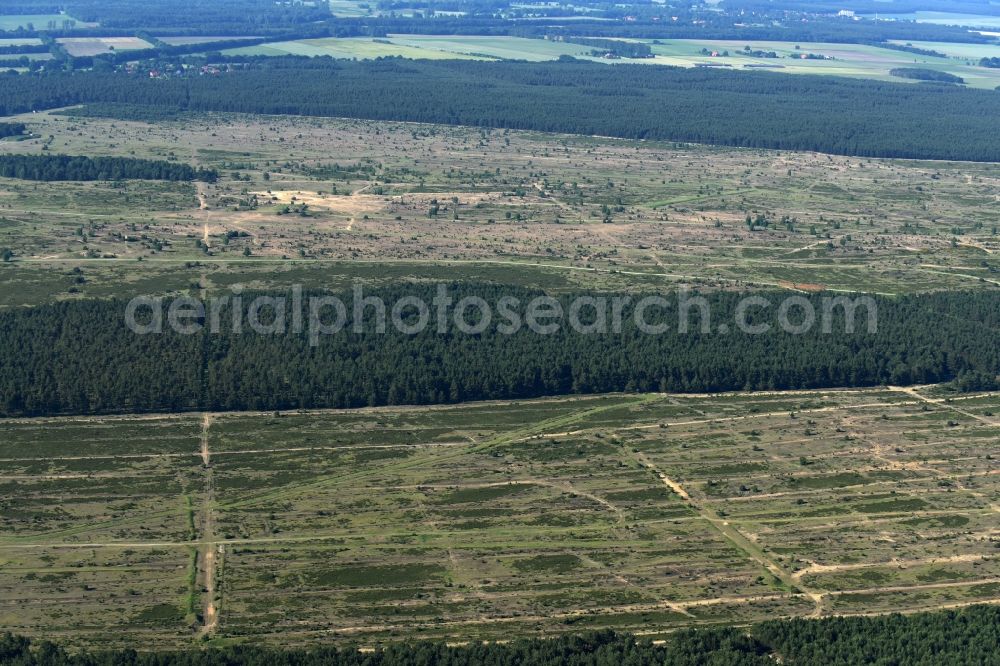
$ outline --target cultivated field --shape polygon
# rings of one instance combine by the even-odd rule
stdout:
[[[295,284],[341,288],[353,280],[482,279],[562,290],[586,287],[614,289],[653,288],[689,282],[726,288],[754,286],[898,293],[945,288],[997,288],[1000,169],[990,164],[897,161],[640,142],[400,123],[264,117],[194,116],[156,124],[35,114],[22,117],[39,139],[3,142],[3,152],[127,155],[180,160],[220,170],[218,185],[152,182],[44,183],[0,178],[0,247],[11,247],[17,261],[0,265],[5,285],[0,304],[8,305],[62,298],[182,291],[200,283],[222,287],[238,282],[263,287]]]
[[[929,42],[907,42],[913,46],[925,49],[935,50],[959,61],[975,63],[984,57],[1000,57],[1000,44],[973,44]]]
[[[369,4],[350,0],[330,0],[329,4],[332,14],[337,17],[348,17],[365,16],[375,13],[374,8],[369,5],[369,8],[361,7],[362,4]]]
[[[21,46],[32,46],[39,45],[42,43],[40,39],[34,38],[6,38],[4,39],[0,39],[0,47]]]
[[[1000,28],[1000,16],[932,11],[919,11],[902,14],[880,14],[880,18],[886,19],[901,20],[944,25],[958,25],[972,27]],[[873,15],[866,18],[874,18]]]
[[[331,56],[337,58],[347,58],[372,59],[382,57],[401,57],[415,59],[482,59],[477,57],[406,45],[392,40],[363,38],[325,38],[272,43],[229,49],[222,52],[229,56],[250,55],[282,56],[286,55],[313,56]]]
[[[793,74],[819,74],[904,82],[908,80],[890,76],[890,69],[901,67],[918,67],[951,73],[963,77],[969,86],[993,89],[1000,85],[1000,70],[978,67],[978,59],[1000,53],[1000,45],[918,43],[913,45],[949,54],[952,58],[931,57],[866,45],[821,43],[797,45],[791,42],[753,42],[714,40],[639,40],[650,44],[656,57],[649,59],[609,61],[591,56],[594,47],[562,42],[512,37],[406,35],[391,35],[385,39],[357,38],[332,38],[279,42],[227,50],[227,55],[297,55],[363,59],[391,56],[419,59],[475,58],[540,61],[553,60],[565,55],[583,59],[614,63],[623,62],[691,67],[709,65],[737,70],[758,69]],[[754,50],[777,53],[779,58],[761,58],[743,54],[744,47],[749,45]],[[829,57],[829,59],[801,59],[806,54]],[[705,56],[704,51],[719,53],[718,57]]]
[[[69,54],[75,57],[92,56],[119,51],[135,50],[152,48],[152,44],[142,39],[135,37],[113,37],[77,38],[60,38],[56,40],[64,46]]]
[[[708,396],[619,395],[431,408],[302,413],[36,419],[0,422],[0,484],[4,485],[0,546],[0,627],[75,644],[179,645],[200,637],[292,643],[339,637],[367,644],[406,635],[464,640],[611,627],[657,636],[681,626],[750,622],[767,618],[925,609],[1000,600],[996,521],[1000,487],[990,447],[1000,436],[1000,395],[942,398],[932,386],[916,390],[895,389]]]
[[[257,39],[260,37],[250,36],[231,36],[174,36],[158,37],[159,40],[171,46],[181,46],[232,40],[246,40]]]

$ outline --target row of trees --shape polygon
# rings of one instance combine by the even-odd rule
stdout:
[[[881,48],[911,53],[928,57],[943,58],[945,59],[949,57],[947,54],[931,49],[916,47],[909,43],[903,44],[885,42],[872,44]]]
[[[996,663],[1000,644],[1000,609],[988,606],[974,606],[963,610],[877,617],[831,618],[816,620],[776,620],[745,629],[711,628],[674,632],[661,644],[609,631],[542,639],[519,639],[504,643],[451,645],[426,641],[394,644],[364,653],[351,646],[283,649],[247,645],[160,653],[129,650],[69,653],[49,642],[34,644],[26,638],[10,635],[0,636],[0,663],[22,666],[237,666],[253,664],[315,666],[544,666],[571,664],[575,666],[767,666],[778,662],[795,666],[857,666],[863,664],[904,664],[908,666],[950,666]]]
[[[28,155],[9,154],[0,156],[0,176],[27,180],[46,181],[83,181],[106,180],[111,181],[135,179],[140,180],[192,181],[216,182],[218,175],[216,171],[192,167],[186,164],[165,161],[115,157],[96,157],[57,155]]]
[[[468,335],[451,325],[441,334],[434,324],[415,334],[398,332],[390,323],[384,333],[377,332],[378,312],[367,308],[354,331],[352,294],[341,295],[348,315],[343,330],[311,340],[307,326],[295,331],[291,312],[285,312],[285,333],[263,334],[250,331],[248,315],[240,309],[243,332],[232,329],[233,313],[226,306],[220,311],[221,329],[182,335],[165,326],[163,332],[140,335],[127,328],[125,302],[81,301],[0,312],[0,416],[161,411],[276,409],[451,403],[470,400],[531,398],[546,395],[653,391],[686,392],[814,388],[943,382],[972,373],[1000,374],[1000,294],[971,292],[877,300],[877,332],[867,331],[867,310],[861,307],[854,332],[848,332],[841,307],[836,309],[825,333],[821,320],[801,334],[782,331],[775,317],[783,294],[770,295],[771,305],[750,308],[751,323],[769,323],[770,331],[760,334],[737,331],[739,295],[719,293],[704,296],[710,310],[709,331],[701,330],[701,308],[683,308],[675,297],[670,307],[649,310],[647,320],[666,328],[653,334],[640,330],[633,319],[637,297],[623,310],[621,332],[608,323],[605,332],[578,333],[563,316],[559,330],[542,335],[526,326],[511,335],[501,329],[499,302],[508,295],[526,304],[539,294],[521,289],[486,285],[457,285],[449,291],[456,302],[464,296],[479,296],[492,305],[493,322],[482,331]],[[410,285],[372,291],[390,305],[407,295],[431,303],[436,294],[432,286]],[[560,297],[565,314],[575,295]],[[819,295],[811,298],[817,314],[824,306]],[[406,322],[418,315],[407,310]],[[254,297],[244,293],[243,304]]]
[[[19,43],[11,45],[4,45],[0,46],[0,55],[23,54],[29,54],[45,53],[49,51],[50,46],[44,43],[38,44],[26,44]]]
[[[958,84],[964,84],[965,80],[961,77],[947,72],[924,68],[892,68],[889,73],[893,76],[915,80],[931,82]]]
[[[217,76],[156,80],[127,74],[90,72],[10,77],[0,88],[0,115],[89,103],[112,103],[185,110],[330,116],[456,124],[779,149],[805,150],[870,157],[924,158],[1000,162],[1000,133],[995,132],[993,119],[1000,116],[1000,97],[992,91],[758,72],[689,70],[624,64],[611,68],[599,63],[568,61],[551,63],[381,60],[364,63],[292,57],[256,60],[250,68]]]
[[[565,8],[559,8],[560,16],[529,21],[511,21],[480,15],[462,17],[440,16],[431,18],[394,16],[381,16],[337,19],[326,23],[341,36],[385,36],[391,34],[453,34],[506,35],[537,38],[549,35],[614,38],[738,40],[852,43],[880,43],[892,41],[927,41],[977,43],[989,43],[991,38],[961,27],[901,21],[856,21],[827,16],[809,16],[807,21],[790,20],[788,15],[775,16],[773,20],[747,21],[747,16],[735,11],[708,11],[697,15],[685,12],[674,6],[667,13],[668,18],[639,16],[629,21],[565,21]],[[634,5],[633,13],[640,14],[644,5]],[[678,21],[672,21],[673,15],[678,15]]]
[[[602,55],[608,53],[618,57],[627,58],[652,58],[654,54],[650,45],[639,42],[629,42],[620,40],[582,37],[573,36],[561,38],[564,42],[577,44],[594,48],[594,55]]]

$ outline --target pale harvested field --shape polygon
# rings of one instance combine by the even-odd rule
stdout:
[[[99,38],[60,38],[56,40],[64,46],[69,54],[76,57],[93,56],[118,51],[145,49],[152,48],[151,44],[141,39],[133,37],[101,37]]]

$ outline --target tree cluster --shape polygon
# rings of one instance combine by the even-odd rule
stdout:
[[[620,40],[582,37],[564,37],[561,41],[587,46],[594,48],[593,54],[598,55],[611,54],[618,57],[636,59],[653,57],[652,47],[647,44],[639,42],[628,42]]]
[[[30,155],[9,154],[0,156],[0,177],[42,181],[150,180],[215,182],[218,176],[215,170],[196,169],[190,165],[166,161],[115,157],[96,157],[57,155]]]
[[[965,80],[961,77],[949,73],[931,69],[921,68],[894,68],[889,71],[892,76],[922,81],[960,84],[964,84]]]

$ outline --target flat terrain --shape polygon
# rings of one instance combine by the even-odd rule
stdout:
[[[7,14],[0,16],[0,30],[7,31],[14,31],[20,28],[27,30],[29,25],[38,30],[46,30],[51,28],[62,29],[67,22],[73,22],[75,27],[95,27],[99,24],[80,21],[71,16],[64,14]]]
[[[879,14],[880,18],[944,25],[956,25],[972,27],[1000,28],[1000,16],[933,11],[920,11],[911,13],[895,14]],[[873,18],[873,15],[867,17]]]
[[[56,40],[64,46],[69,54],[75,57],[92,56],[119,51],[135,50],[152,48],[152,44],[142,39],[135,37],[109,37],[81,38],[72,37],[70,38],[60,38]]]
[[[225,50],[226,55],[278,56],[287,55],[312,56],[331,56],[337,58],[348,58],[371,59],[382,57],[401,57],[415,59],[484,59],[486,58],[405,44],[397,40],[362,38],[325,38],[271,43]]]
[[[32,46],[39,45],[42,43],[40,39],[34,38],[5,38],[0,40],[0,47],[21,46]]]
[[[1000,244],[1000,166],[989,164],[901,161],[644,142],[414,124],[304,118],[192,116],[157,124],[36,114],[21,117],[39,139],[1,142],[2,152],[116,155],[173,159],[220,170],[217,185],[152,182],[44,183],[0,178],[0,247],[11,247],[17,260],[0,266],[5,286],[0,304],[11,305],[62,298],[178,292],[196,285],[313,286],[342,288],[353,280],[478,279],[564,290],[585,287],[619,289],[668,287],[686,281],[712,286],[853,290],[894,294],[945,288],[997,288]]]
[[[180,46],[207,43],[232,40],[243,40],[258,39],[258,37],[252,36],[236,36],[230,35],[228,36],[167,36],[157,38],[161,41],[172,46]]]
[[[891,75],[890,70],[897,68],[916,67],[949,73],[963,78],[970,87],[993,89],[1000,85],[1000,70],[978,67],[979,59],[1000,54],[1000,45],[956,44],[933,42],[911,43],[916,47],[937,51],[953,57],[945,58],[923,55],[872,46],[851,44],[775,42],[750,42],[734,40],[663,40],[661,44],[642,39],[651,45],[656,57],[655,62],[688,67],[707,64],[741,70],[757,68],[788,74],[819,74],[901,82],[908,81]],[[747,55],[744,50],[749,45],[752,51],[775,52],[779,58],[764,58]],[[705,57],[703,50],[720,53],[720,57]],[[802,59],[811,54],[826,59]]]
[[[1000,601],[1000,570],[996,556],[1000,484],[990,447],[1000,436],[1000,395],[944,397],[933,387],[922,388],[691,396],[619,395],[431,408],[299,413],[32,419],[0,421],[0,533],[0,627],[77,644],[179,645],[206,634],[216,640],[264,640],[293,644],[339,636],[368,644],[402,635],[459,640],[609,627],[656,635],[684,626],[750,622],[767,618],[925,609]]]
[[[917,43],[913,45],[949,54],[950,58],[931,57],[866,45],[821,43],[797,44],[790,42],[753,42],[714,40],[635,40],[650,44],[655,55],[652,59],[606,60],[592,56],[593,47],[557,41],[500,36],[408,35],[391,35],[383,39],[359,38],[332,38],[278,42],[227,50],[227,55],[298,55],[364,59],[391,56],[419,59],[475,58],[539,61],[554,60],[561,56],[613,63],[621,62],[689,67],[710,66],[744,70],[754,68],[792,74],[820,74],[902,82],[910,81],[891,76],[890,69],[901,67],[921,67],[962,76],[970,87],[993,89],[1000,85],[1000,70],[978,67],[978,59],[1000,54],[1000,45]],[[763,58],[745,54],[744,47],[750,45],[753,51],[775,52],[779,58]],[[808,53],[828,59],[801,59]],[[718,53],[717,58],[706,55],[705,50]]]

